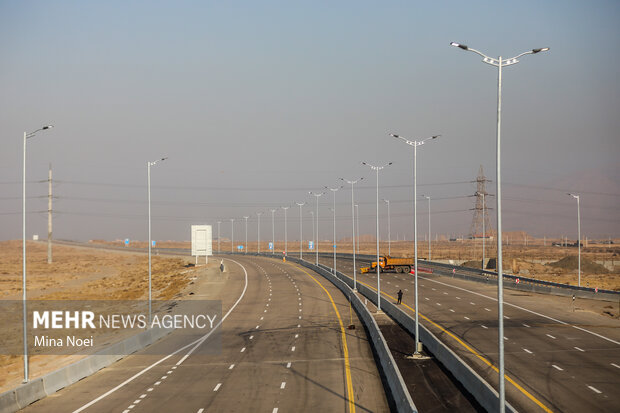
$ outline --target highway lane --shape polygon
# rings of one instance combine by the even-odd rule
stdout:
[[[221,350],[218,354],[209,354],[210,346],[215,345],[210,338],[192,351],[193,346],[167,357],[136,353],[71,386],[28,407],[25,411],[92,412],[186,411],[190,412],[227,411],[390,411],[387,400],[364,329],[344,330],[350,316],[347,299],[327,281],[292,264],[277,262],[271,259],[235,256],[236,264],[225,258],[229,272],[220,275],[218,270],[202,276],[194,283],[192,299],[222,299],[222,314],[230,313],[222,325]],[[159,346],[158,354],[170,354],[191,339],[186,336],[180,337],[176,332],[151,347]],[[247,270],[247,289],[244,274],[243,267]],[[353,312],[353,322],[360,325]]]
[[[570,299],[559,297],[505,290],[504,323],[507,384],[507,398],[514,405],[526,411],[618,411],[620,407],[620,396],[616,390],[620,381],[620,336],[620,322],[593,313],[572,312]],[[420,274],[420,321],[431,330],[481,374],[488,382],[497,388],[497,315],[496,286],[481,284],[436,274],[430,275]],[[384,273],[381,282],[382,292],[394,299],[399,288],[404,292],[403,309],[413,315],[413,275]],[[376,289],[376,273],[360,274],[358,280]],[[352,276],[352,261],[339,258],[338,269]],[[322,257],[319,262],[330,266],[334,262],[328,257]]]

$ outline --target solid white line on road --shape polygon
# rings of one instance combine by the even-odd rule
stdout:
[[[614,363],[611,363],[611,365],[615,367],[620,369],[620,366]]]
[[[556,365],[552,365],[552,367],[560,371],[562,371],[564,370],[560,367]]]
[[[576,349],[582,352],[584,352],[586,351],[578,347],[573,347]]]
[[[234,368],[235,364],[232,364],[229,366],[229,370],[232,370]]]
[[[222,383],[218,383],[213,390],[214,392],[218,391],[218,390],[221,386]]]
[[[294,345],[291,350],[293,352],[294,352],[296,347]]]
[[[489,328],[484,325],[481,325],[482,328],[487,329]]]
[[[557,338],[549,334],[547,334],[545,335],[553,339],[555,339]]]
[[[244,352],[246,349],[246,347],[243,347],[240,352]]]
[[[533,352],[525,348],[523,348],[524,351],[530,354],[533,354]]]
[[[513,307],[548,319],[564,325],[569,325],[574,328],[587,333],[598,337],[618,345],[620,345],[620,342],[580,327],[548,316],[519,306],[508,302],[504,301],[504,305],[508,305]],[[429,281],[437,283],[453,288],[471,293],[480,296],[484,297],[493,301],[497,301],[497,298],[495,298],[459,287],[454,286],[435,280],[423,278]],[[510,319],[506,315],[505,318]]]
[[[284,389],[286,385],[286,382],[282,382],[280,388],[280,389]]]
[[[592,386],[588,386],[589,389],[590,387],[590,389],[598,394],[601,394],[602,392],[594,387]]]
[[[291,367],[291,362],[288,362],[286,367],[289,368]]]

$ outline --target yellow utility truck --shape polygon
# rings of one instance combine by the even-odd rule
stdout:
[[[389,256],[380,256],[379,258],[380,268],[382,272],[387,272],[394,271],[398,273],[410,273],[414,267],[414,259],[410,257],[401,258],[397,258]],[[377,262],[372,262],[370,267],[363,267],[360,269],[361,273],[368,273],[376,269]],[[432,273],[432,268],[423,268],[418,265],[418,272]]]

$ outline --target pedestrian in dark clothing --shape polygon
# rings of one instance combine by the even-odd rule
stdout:
[[[397,304],[401,304],[403,294],[402,290],[399,290],[397,294],[398,298]]]

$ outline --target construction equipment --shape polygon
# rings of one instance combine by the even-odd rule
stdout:
[[[389,272],[393,271],[399,273],[413,273],[414,263],[414,259],[410,257],[400,258],[396,258],[388,255],[379,257],[380,268],[382,272]],[[362,267],[360,270],[361,273],[368,273],[376,269],[377,263],[373,261],[369,267]],[[427,268],[418,266],[418,272],[432,273],[433,272],[432,268]]]

